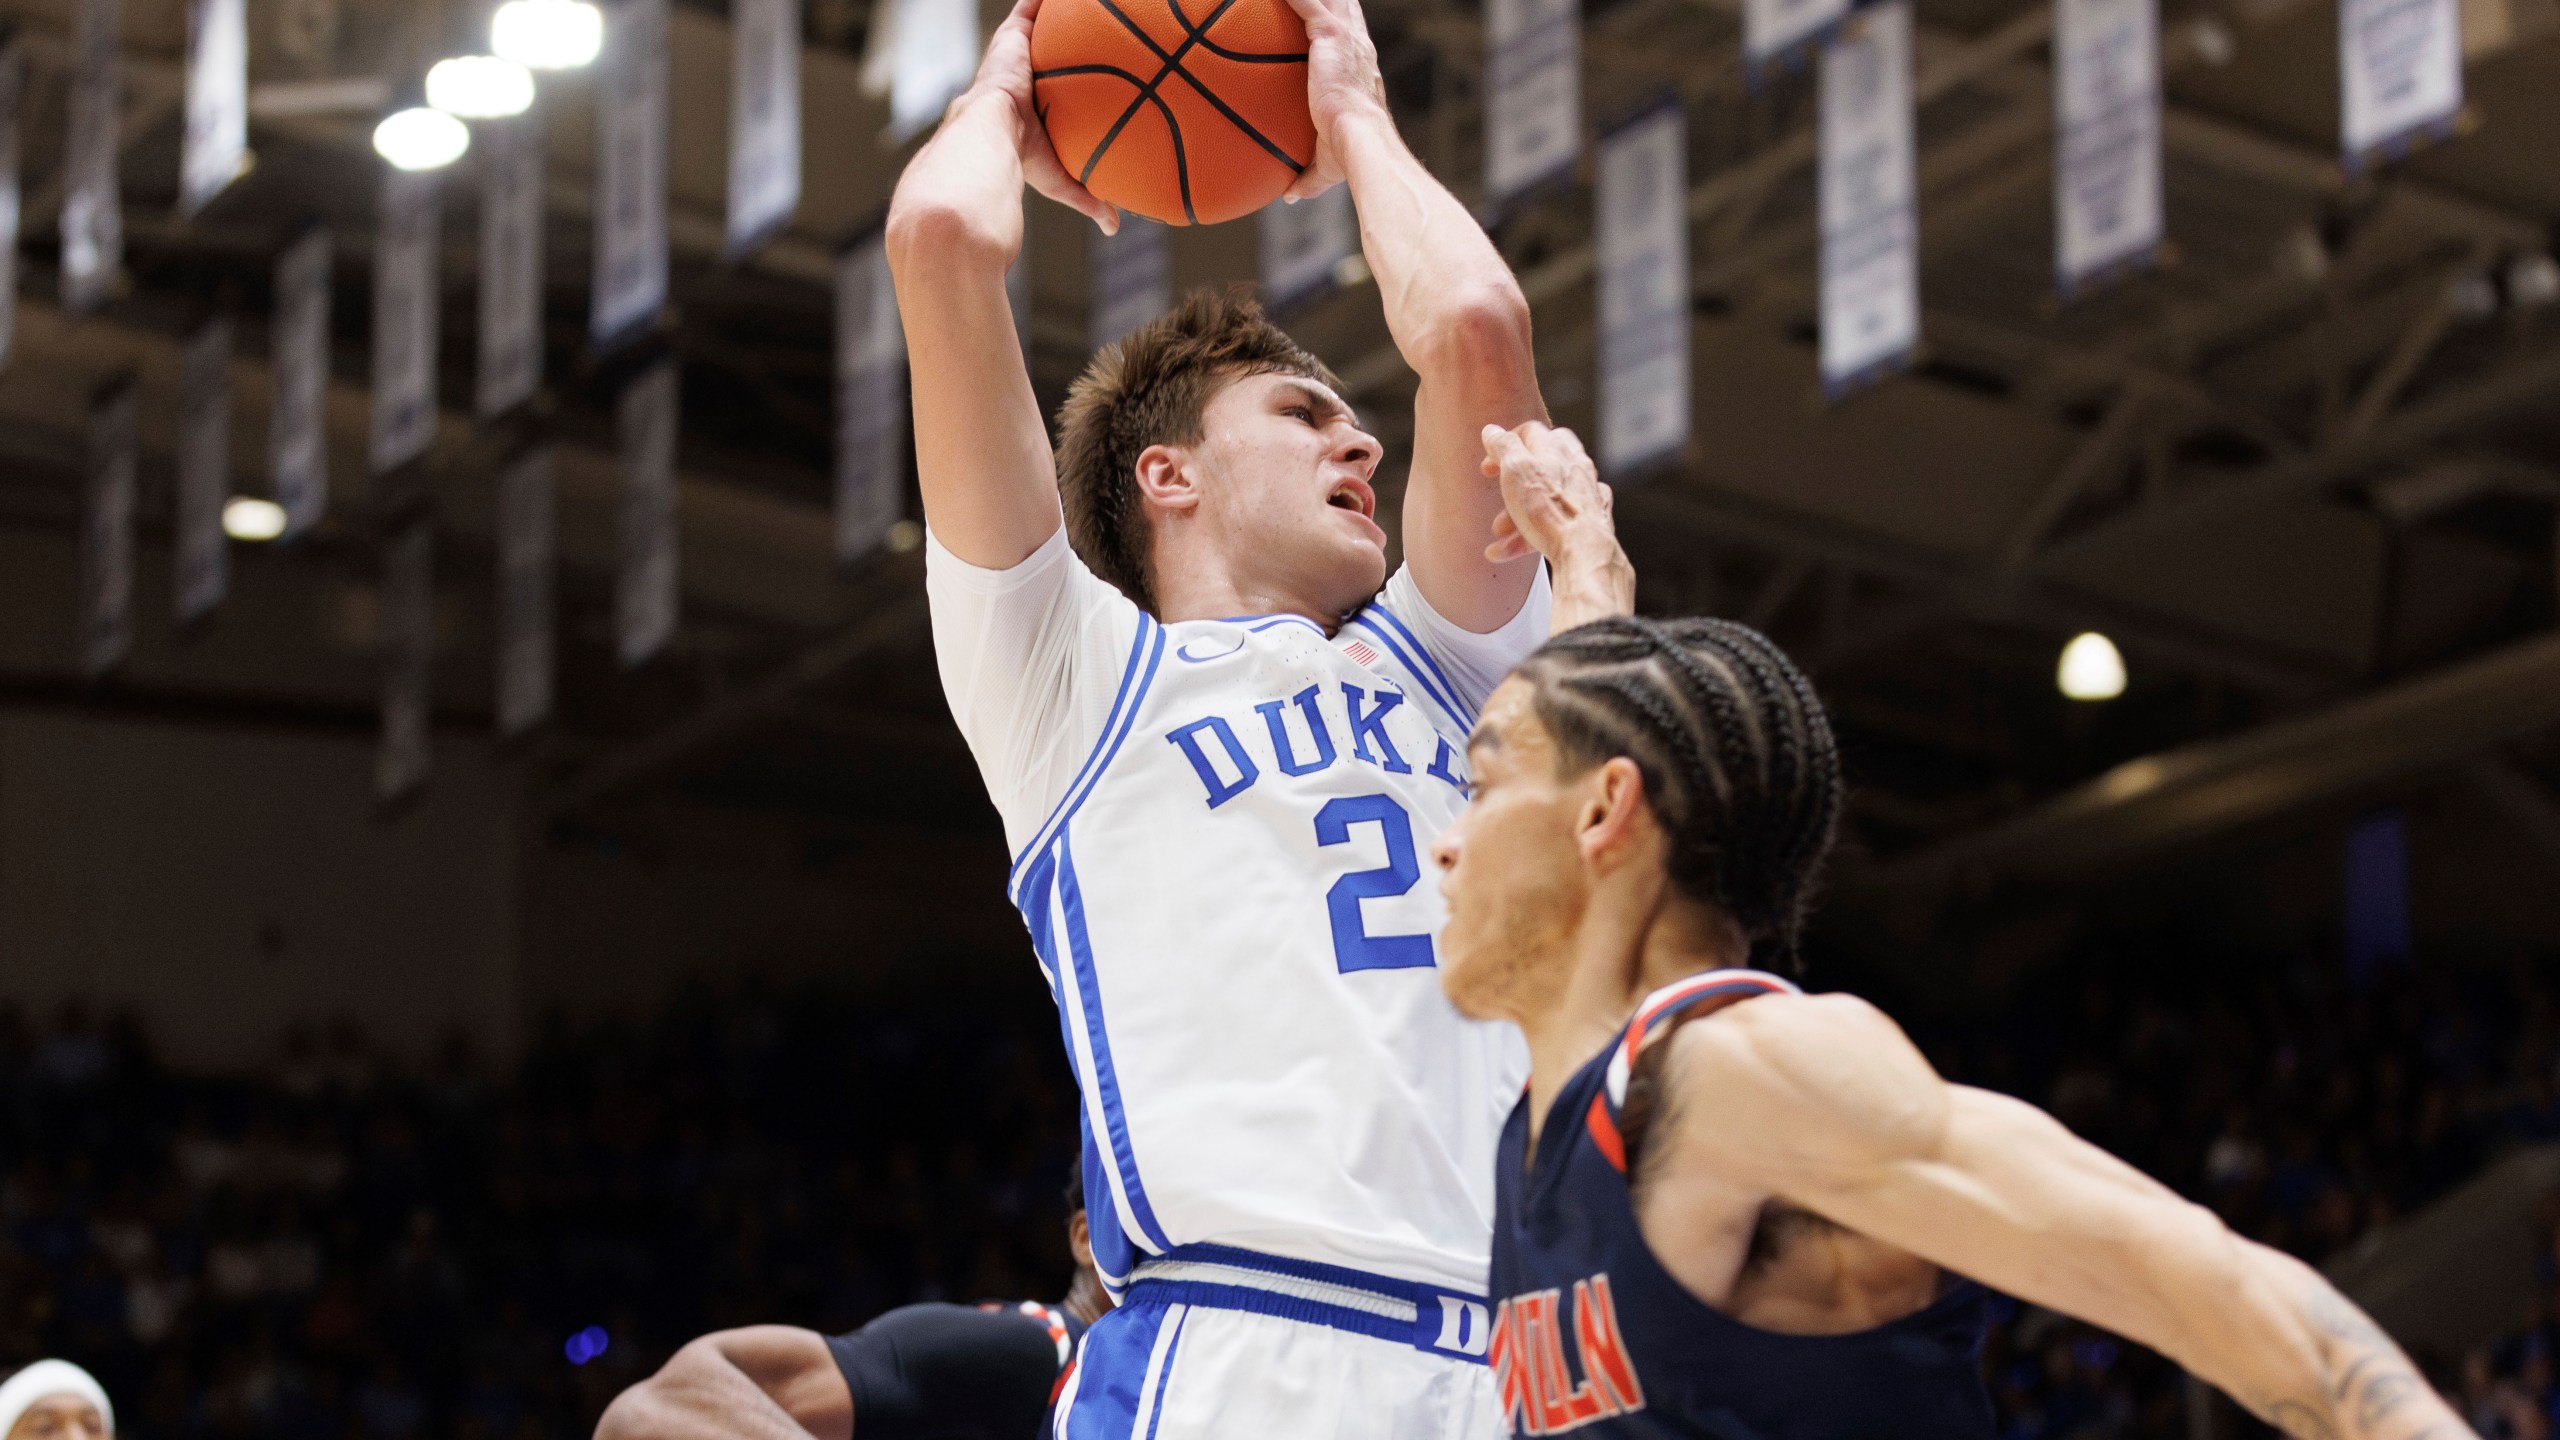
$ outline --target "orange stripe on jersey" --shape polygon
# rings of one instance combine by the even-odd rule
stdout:
[[[1587,1116],[1587,1127],[1595,1146],[1608,1162],[1623,1175],[1626,1169],[1626,1162],[1621,1134],[1608,1108],[1606,1094],[1595,1095]]]

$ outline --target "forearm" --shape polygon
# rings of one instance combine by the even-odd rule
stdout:
[[[599,1422],[594,1440],[811,1440],[812,1433],[751,1378],[711,1346],[697,1342],[678,1352],[657,1375],[624,1391],[608,1407]]]
[[[1022,242],[1024,176],[1019,154],[1021,115],[1012,98],[1001,92],[977,86],[953,101],[936,132],[908,163],[893,193],[886,227],[892,261],[910,268],[956,262],[982,269],[991,263],[999,277],[1018,253]]]
[[[1602,533],[1564,548],[1559,558],[1549,562],[1552,606],[1549,634],[1558,635],[1592,621],[1633,614],[1636,583],[1635,571],[1612,533]]]
[[[1472,341],[1516,348],[1521,369],[1527,372],[1527,307],[1509,267],[1475,218],[1412,154],[1384,109],[1344,120],[1334,139],[1357,208],[1364,257],[1378,284],[1390,332],[1410,365],[1425,373],[1446,352]],[[1481,422],[1509,425],[1544,416],[1542,407],[1529,406],[1514,416],[1484,416]]]
[[[2245,1375],[2214,1376],[2211,1363],[2198,1370],[2279,1431],[2306,1440],[2476,1440],[2469,1426],[2437,1395],[2398,1346],[2375,1323],[2309,1267],[2275,1251],[2241,1241],[2257,1288],[2274,1298],[2263,1341]]]

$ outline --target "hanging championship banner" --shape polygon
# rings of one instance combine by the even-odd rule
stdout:
[[[625,0],[611,15],[597,91],[597,170],[591,336],[599,345],[613,343],[651,324],[665,303],[668,282],[666,145],[668,0]]]
[[[184,351],[179,396],[173,586],[173,615],[181,625],[204,618],[223,600],[228,586],[228,552],[222,517],[230,489],[232,323],[227,318],[210,321],[189,340]]]
[[[198,212],[240,174],[247,147],[247,60],[246,0],[190,0],[185,113],[180,166],[180,210],[188,215]]]
[[[421,516],[402,526],[384,545],[377,614],[381,662],[380,725],[375,771],[376,797],[387,802],[405,796],[425,780],[430,764],[430,687],[433,645],[432,526]]]
[[[1097,231],[1087,236],[1089,264],[1089,345],[1096,351],[1165,312],[1171,305],[1171,267],[1165,227],[1124,212],[1119,234],[1106,236]]]
[[[1568,170],[1578,157],[1581,137],[1579,82],[1579,6],[1576,0],[1486,0],[1486,199],[1497,205]]]
[[[2061,291],[2067,295],[2103,273],[2151,258],[2163,239],[2161,84],[2156,0],[2055,0],[2056,117],[2058,136],[2056,179],[2057,269]]]
[[[475,411],[484,420],[500,415],[532,398],[539,387],[543,362],[542,295],[542,245],[544,234],[543,139],[537,110],[510,119],[482,122],[479,127],[486,141],[481,202],[477,361]]]
[[[328,388],[332,244],[329,232],[314,228],[286,249],[275,267],[270,361],[274,382],[274,403],[270,426],[269,471],[274,500],[286,511],[285,539],[297,538],[317,523],[325,509],[328,482],[325,407]]]
[[[22,197],[20,132],[21,108],[25,92],[26,66],[24,47],[14,32],[0,40],[0,368],[5,368],[11,351],[14,329],[14,302]]]
[[[498,520],[498,593],[497,722],[501,737],[517,737],[550,716],[553,700],[554,632],[554,582],[556,515],[551,457],[547,449],[533,449],[517,456],[499,472],[496,489]]]
[[[1743,0],[1746,66],[1755,74],[1788,57],[1791,52],[1820,38],[1849,14],[1849,0]]]
[[[836,282],[837,453],[835,507],[835,556],[840,565],[857,561],[879,545],[901,513],[904,488],[907,411],[905,400],[905,346],[883,242],[876,236],[838,257]]]
[[[2464,103],[2460,0],[2339,0],[2344,162],[2351,173],[2408,149],[2420,141],[2449,134]]]
[[[63,197],[60,219],[63,304],[74,311],[88,309],[106,294],[120,266],[122,238],[119,189],[121,0],[77,0],[73,61],[63,163]]]
[[[1919,341],[1910,12],[1907,0],[1889,0],[1854,19],[1823,52],[1820,75],[1821,368],[1827,392],[1835,396],[1905,359]]]
[[[1338,265],[1359,249],[1357,217],[1347,183],[1295,204],[1271,203],[1259,213],[1260,275],[1266,304],[1277,311],[1333,288]]]
[[[622,479],[617,518],[618,562],[615,621],[619,659],[625,667],[636,667],[658,654],[672,635],[678,613],[679,549],[676,504],[676,457],[678,428],[678,374],[673,359],[659,361],[625,385],[616,409]]]
[[[136,386],[127,378],[93,400],[88,417],[86,471],[83,482],[79,562],[80,592],[78,655],[80,674],[94,679],[118,665],[130,650],[135,511],[139,445]]]
[[[437,418],[435,386],[438,337],[438,243],[440,219],[435,178],[430,174],[406,172],[386,166],[383,170],[373,280],[371,470],[381,475],[424,454],[434,441]]]
[[[874,12],[882,17],[869,38],[863,77],[866,93],[889,95],[891,120],[886,139],[893,147],[938,122],[949,101],[967,88],[975,73],[981,45],[975,0],[881,0]]]
[[[800,11],[798,0],[735,0],[732,6],[733,64],[727,240],[727,252],[732,259],[747,253],[790,221],[801,194]]]
[[[1660,108],[1603,138],[1598,153],[1596,244],[1600,322],[1600,468],[1612,478],[1681,451],[1690,439],[1690,334],[1685,111],[1675,104]]]

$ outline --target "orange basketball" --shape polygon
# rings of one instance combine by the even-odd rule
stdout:
[[[1285,0],[1044,0],[1034,22],[1031,44],[1035,103],[1062,164],[1100,199],[1167,225],[1217,223],[1249,214],[1280,195],[1314,156],[1315,134],[1307,99],[1305,28]]]

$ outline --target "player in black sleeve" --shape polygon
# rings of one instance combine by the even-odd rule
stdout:
[[[600,1419],[595,1440],[848,1440],[858,1431],[862,1440],[1032,1440],[1070,1373],[1087,1326],[1112,1307],[1094,1269],[1079,1174],[1070,1180],[1068,1233],[1078,1269],[1067,1296],[1056,1303],[916,1304],[887,1312],[854,1332],[830,1337],[792,1326],[753,1326],[707,1334],[681,1348],[657,1374],[619,1394]]]

